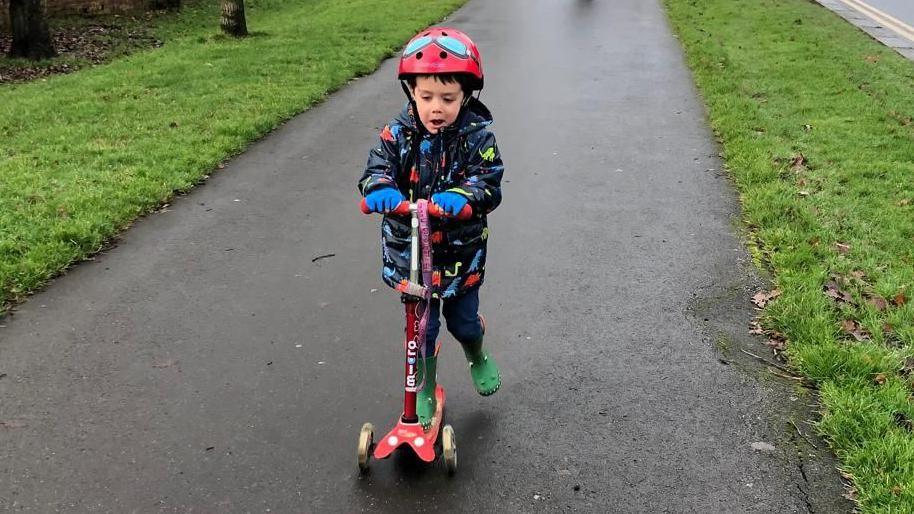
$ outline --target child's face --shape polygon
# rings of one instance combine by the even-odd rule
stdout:
[[[454,123],[459,113],[464,96],[460,83],[454,82],[447,84],[441,82],[430,76],[423,76],[416,79],[416,85],[413,91],[413,96],[416,103],[420,120],[429,133],[436,134],[442,129]]]

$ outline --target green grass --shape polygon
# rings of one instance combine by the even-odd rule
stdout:
[[[696,80],[708,106],[711,123],[722,144],[725,160],[741,196],[744,219],[759,261],[770,270],[783,294],[765,310],[764,325],[787,336],[790,364],[819,384],[823,413],[819,426],[840,458],[863,512],[914,512],[914,404],[913,399],[914,357],[914,121],[914,64],[876,42],[829,11],[808,0],[665,0],[671,20],[684,46]],[[840,302],[824,293],[835,288],[848,295]],[[863,328],[855,339],[853,321]]]
[[[166,44],[161,48],[130,55],[109,64],[35,82],[0,86],[0,305],[9,305],[37,288],[72,263],[91,255],[139,216],[157,207],[176,193],[191,188],[222,161],[346,83],[350,78],[373,71],[382,59],[393,54],[416,31],[443,18],[465,0],[255,0],[246,2],[248,26],[255,36],[239,41],[218,35],[218,2],[207,0],[187,6],[180,14],[158,24],[155,32]]]

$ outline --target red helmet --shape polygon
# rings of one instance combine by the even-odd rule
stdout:
[[[414,36],[406,46],[399,63],[398,78],[402,80],[411,75],[426,74],[464,74],[470,77],[470,89],[481,90],[483,86],[483,75],[481,57],[475,43],[464,33],[456,29],[444,27],[433,27]]]

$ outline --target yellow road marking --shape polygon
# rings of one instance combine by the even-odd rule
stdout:
[[[865,3],[861,0],[840,0],[845,4],[852,8],[876,21],[905,38],[914,41],[914,28],[888,14],[881,11]]]

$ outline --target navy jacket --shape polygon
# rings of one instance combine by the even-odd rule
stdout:
[[[504,169],[494,136],[488,129],[493,119],[487,108],[475,98],[471,98],[455,123],[431,136],[416,120],[410,104],[382,130],[378,146],[371,150],[366,169],[358,184],[363,197],[380,188],[395,187],[412,202],[420,198],[429,199],[433,193],[452,191],[466,196],[475,213],[469,221],[431,219],[433,260],[433,288],[442,299],[458,296],[480,286],[484,279],[488,232],[486,215],[501,203],[500,184]],[[409,217],[385,216],[382,221],[382,279],[393,288],[409,277],[410,239]]]

